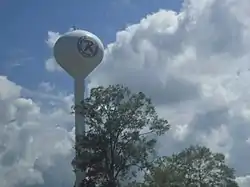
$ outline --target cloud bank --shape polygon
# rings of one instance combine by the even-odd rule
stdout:
[[[228,163],[236,169],[238,183],[243,187],[250,186],[250,165],[248,161],[250,157],[250,107],[249,103],[250,57],[250,19],[249,14],[250,2],[246,0],[185,0],[180,12],[161,10],[145,17],[138,23],[130,26],[124,30],[117,32],[116,40],[106,47],[104,62],[91,74],[89,87],[119,83],[125,84],[135,91],[139,90],[144,92],[152,98],[157,107],[158,113],[168,119],[172,125],[171,131],[161,138],[158,148],[160,154],[166,155],[195,143],[201,143],[209,147],[214,151],[223,152],[227,157]],[[72,185],[74,179],[70,163],[73,156],[72,145],[73,120],[69,112],[72,96],[61,96],[56,100],[51,97],[42,97],[56,103],[52,106],[44,106],[35,99],[27,97],[27,90],[1,76],[0,81],[0,111],[0,124],[3,129],[0,133],[0,187],[37,187],[68,186]],[[64,74],[51,57],[45,64],[45,68],[51,72],[59,71]],[[51,48],[61,33],[48,32],[47,45]],[[52,88],[47,84],[42,83],[40,87],[39,96],[49,94],[41,92],[44,88]]]

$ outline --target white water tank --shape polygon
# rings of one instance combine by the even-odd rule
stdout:
[[[67,33],[61,36],[56,42],[54,46],[54,56],[58,64],[70,75],[74,78],[86,78],[101,62],[103,58],[104,54],[104,49],[103,45],[101,41],[98,37],[91,33],[87,31],[81,30],[75,30]]]

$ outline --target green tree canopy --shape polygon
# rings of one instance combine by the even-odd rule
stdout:
[[[106,88],[102,87],[93,88],[91,91],[90,96],[83,101],[81,105],[76,107],[81,107],[81,113],[85,118],[85,122],[88,128],[85,136],[78,138],[78,140],[75,148],[77,153],[81,159],[78,163],[75,160],[74,164],[79,168],[86,171],[86,181],[91,182],[95,181],[96,184],[110,187],[119,185],[118,179],[121,180],[127,180],[131,175],[131,169],[136,168],[142,170],[151,166],[152,162],[152,157],[155,152],[155,145],[157,141],[156,137],[165,133],[169,128],[168,121],[159,117],[150,99],[145,96],[142,92],[137,93],[133,93],[126,87],[119,85],[114,85]],[[132,172],[132,176],[136,176],[136,172]]]
[[[150,171],[145,177],[144,183],[136,185],[142,187],[224,187],[238,187],[238,184],[235,182],[234,169],[227,166],[225,162],[225,156],[220,153],[212,153],[208,148],[200,146],[192,146],[188,148],[177,154],[173,154],[172,156],[168,157],[163,157],[157,160],[154,167]]]

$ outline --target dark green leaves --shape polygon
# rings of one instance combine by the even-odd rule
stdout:
[[[153,168],[151,169],[149,174],[145,176],[145,180],[144,187],[171,187],[175,186],[182,187],[182,186],[189,187],[221,187],[223,186],[238,187],[235,181],[234,170],[226,165],[225,160],[225,155],[218,153],[212,153],[208,148],[200,146],[190,146],[190,147],[177,154],[173,154],[172,156],[168,157],[163,157],[157,160]]]
[[[131,175],[131,168],[137,168],[137,170],[143,170],[150,167],[152,165],[152,161],[155,151],[154,149],[156,142],[157,135],[163,135],[169,128],[168,121],[159,117],[156,112],[151,100],[145,96],[142,92],[137,93],[133,93],[126,87],[119,85],[114,85],[106,88],[102,87],[98,87],[91,90],[90,97],[85,99],[78,108],[80,108],[80,112],[85,118],[85,122],[87,126],[86,137],[78,137],[79,139],[76,148],[77,153],[81,159],[77,164],[77,167],[85,170],[88,177],[95,181],[100,185],[115,183],[118,184],[118,180],[125,180],[132,177]],[[136,172],[134,174],[136,177]]]

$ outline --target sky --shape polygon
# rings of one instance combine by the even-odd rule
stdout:
[[[225,154],[229,165],[235,168],[238,182],[241,187],[249,187],[250,183],[250,117],[249,93],[250,67],[250,0],[186,0],[182,1],[174,0],[141,0],[71,1],[48,0],[40,1],[32,1],[2,0],[0,4],[0,22],[2,26],[0,38],[0,161],[0,187],[33,187],[72,186],[74,177],[70,163],[74,153],[72,147],[74,140],[74,117],[70,114],[73,98],[73,81],[57,64],[52,55],[53,46],[58,37],[69,30],[74,25],[94,33],[103,41],[105,48],[105,58],[99,67],[87,79],[87,90],[98,85],[124,84],[134,91],[142,91],[152,98],[159,115],[169,120],[172,126],[169,132],[159,139],[157,147],[160,155],[169,155],[190,145],[199,143],[208,147],[215,152],[221,152]]]

